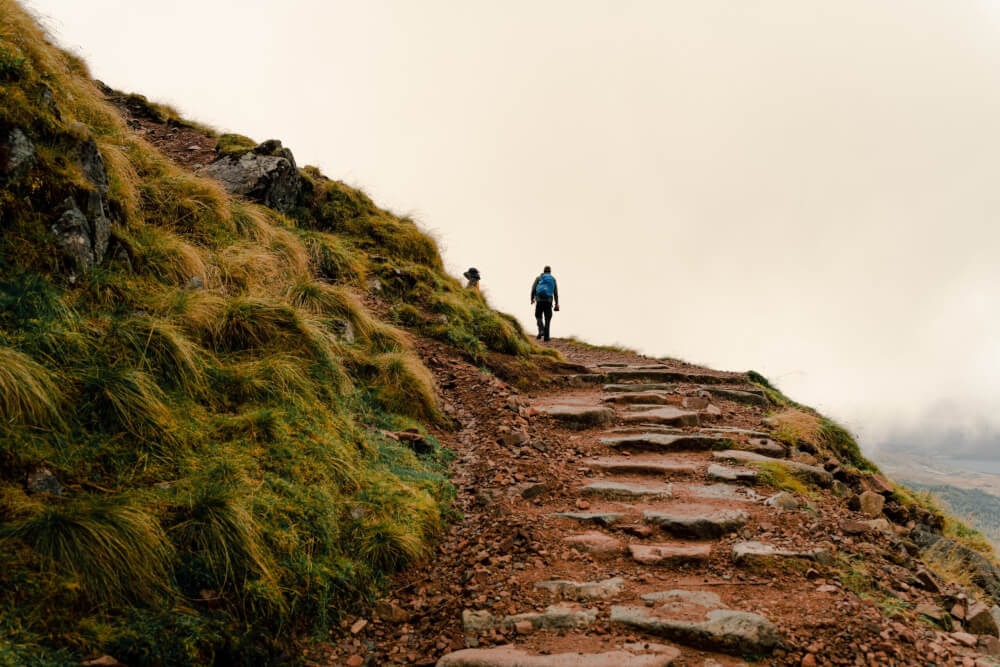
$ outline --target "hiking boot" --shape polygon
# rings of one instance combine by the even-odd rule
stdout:
[[[541,340],[543,337],[544,336],[540,333],[536,336],[536,340]]]

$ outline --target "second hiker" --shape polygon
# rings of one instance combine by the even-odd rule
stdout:
[[[531,303],[535,305],[535,315],[538,328],[537,339],[550,340],[550,327],[553,311],[559,311],[559,300],[557,284],[549,266],[545,266],[542,274],[534,280],[531,290]]]

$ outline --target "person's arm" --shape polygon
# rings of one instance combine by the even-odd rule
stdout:
[[[553,291],[554,305],[557,306],[559,305],[559,299],[558,288],[557,283],[555,278],[553,276]]]
[[[537,286],[540,278],[540,276],[535,278],[534,282],[532,283],[531,292],[531,303],[535,303],[535,298]]]

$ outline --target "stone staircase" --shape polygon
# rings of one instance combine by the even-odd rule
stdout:
[[[565,402],[538,402],[533,411],[554,418],[568,430],[597,429],[596,441],[607,453],[585,461],[578,483],[564,503],[573,505],[544,515],[564,532],[563,543],[582,554],[577,579],[538,580],[530,585],[550,593],[552,603],[543,609],[498,616],[486,610],[465,609],[462,620],[469,648],[448,654],[437,663],[441,667],[601,666],[662,666],[678,664],[686,648],[736,656],[768,654],[783,642],[779,627],[744,602],[754,596],[735,579],[710,585],[660,586],[665,574],[675,572],[708,583],[708,564],[721,562],[732,568],[752,568],[757,561],[827,562],[831,554],[819,544],[797,549],[748,538],[758,533],[757,526],[786,509],[762,495],[756,487],[759,463],[775,465],[829,487],[833,478],[824,469],[787,459],[787,449],[764,432],[736,424],[728,425],[712,397],[754,406],[763,395],[741,376],[682,372],[656,367],[622,367],[596,367],[587,382],[607,382],[602,393],[571,397]],[[612,650],[585,650],[596,639],[588,630],[603,620],[625,635],[639,637],[634,641],[622,641]],[[525,642],[477,649],[477,636],[500,628],[511,630]],[[668,393],[685,385],[690,396]],[[540,630],[557,631],[541,638],[534,635]]]

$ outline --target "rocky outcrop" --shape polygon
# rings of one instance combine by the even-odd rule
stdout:
[[[34,161],[35,155],[35,146],[20,128],[11,128],[7,133],[0,145],[0,174],[11,179],[20,177],[29,170]]]
[[[287,212],[297,203],[302,186],[302,181],[292,153],[277,140],[269,140],[244,153],[225,155],[199,170],[200,174],[217,179],[229,193],[240,195],[281,212]]]
[[[964,562],[971,572],[973,582],[989,595],[993,603],[1000,603],[1000,570],[985,557],[977,552],[955,541],[938,534],[917,528],[911,531],[911,539],[919,546],[928,552],[941,557],[958,557]]]
[[[79,187],[56,206],[50,230],[55,237],[56,243],[68,262],[71,277],[84,272],[101,263],[107,251],[111,234],[111,221],[106,197],[109,181],[105,165],[95,141],[91,138],[80,145],[77,151],[77,161],[90,188]]]

